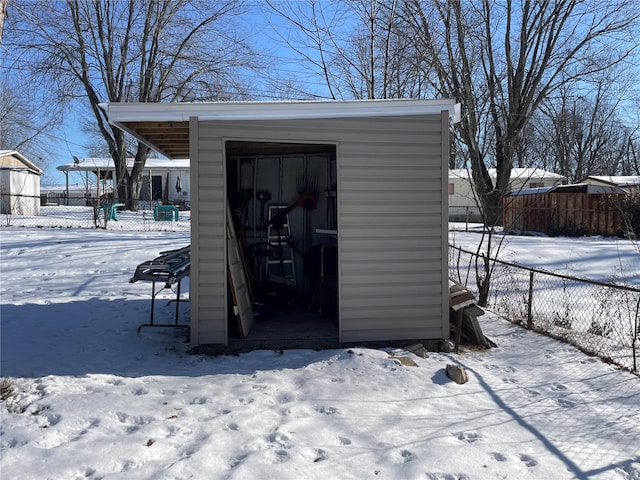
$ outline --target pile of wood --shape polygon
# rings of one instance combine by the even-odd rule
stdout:
[[[463,336],[469,343],[480,346],[484,348],[490,348],[496,345],[485,337],[480,327],[477,317],[483,315],[484,311],[477,305],[475,297],[471,292],[461,285],[449,279],[449,286],[450,295],[449,302],[450,326],[454,333],[454,338],[456,351],[459,351],[460,343]]]

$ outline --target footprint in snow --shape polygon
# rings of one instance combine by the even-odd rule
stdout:
[[[332,415],[338,413],[339,410],[337,408],[333,407],[322,406],[318,406],[314,408],[317,412],[326,415]]]
[[[352,442],[349,438],[345,437],[339,437],[341,436],[337,437],[334,440],[337,445],[351,445],[352,443]]]
[[[286,393],[280,393],[275,396],[275,402],[279,404],[283,404],[292,402],[294,398],[292,394]]]
[[[275,443],[284,444],[289,441],[289,437],[286,435],[282,433],[275,431],[277,432],[272,432],[268,437],[269,444],[270,443]]]
[[[574,408],[576,405],[576,403],[570,400],[569,400],[561,398],[555,400],[560,407],[565,408]]]
[[[525,454],[520,454],[522,455],[519,455],[520,460],[529,468],[533,467],[537,465],[537,461],[535,460],[531,457]]]
[[[480,437],[478,433],[474,432],[460,432],[452,434],[457,438],[457,439],[464,443],[468,443],[469,444],[474,443],[480,439]]]
[[[316,448],[318,449],[313,449],[310,456],[309,456],[312,462],[315,463],[325,460],[329,457],[326,451],[322,450],[324,449]]]
[[[61,415],[57,414],[47,414],[46,416],[48,424],[48,426],[54,426],[58,424],[61,420],[62,419]]]
[[[287,460],[289,456],[289,454],[286,450],[282,449],[277,449],[279,450],[273,450],[272,453],[272,461],[274,464],[277,463],[281,463]]]
[[[491,458],[499,462],[503,462],[507,460],[507,457],[504,455],[498,452],[493,452],[488,455],[491,457]]]
[[[230,469],[234,469],[248,457],[248,454],[242,454],[234,459],[231,463],[230,465]]]
[[[562,391],[567,390],[567,387],[565,385],[559,384],[552,384],[550,388],[551,388],[552,391]]]
[[[399,452],[399,459],[400,463],[407,463],[412,461],[416,458],[414,453],[408,450],[404,449]]]

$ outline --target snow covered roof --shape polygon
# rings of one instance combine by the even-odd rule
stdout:
[[[599,194],[625,194],[624,190],[614,185],[597,185],[582,183],[578,184],[562,185],[525,189],[509,193],[508,196],[516,196],[542,194],[551,192],[560,193],[576,193]]]
[[[106,171],[115,169],[113,159],[109,158],[84,158],[73,162],[55,167],[60,171],[91,171],[102,170]],[[149,158],[145,163],[144,171],[148,171],[153,169],[176,170],[183,170],[190,168],[190,159],[179,159],[173,160],[167,159]],[[127,158],[127,167],[132,169],[134,162],[134,158]]]
[[[610,184],[615,185],[619,187],[625,187],[640,186],[640,176],[587,176],[579,183],[585,183],[596,182]]]
[[[525,189],[507,193],[507,196],[518,196],[527,195],[542,194],[546,193],[555,189],[557,187],[541,187]]]
[[[36,165],[19,152],[14,150],[0,150],[0,169],[16,170],[25,169],[37,175],[43,175],[44,171]]]
[[[285,120],[368,117],[401,116],[439,114],[446,110],[455,123],[460,120],[460,105],[452,99],[424,100],[406,99],[387,99],[382,100],[330,101],[273,101],[189,103],[105,103],[99,105],[107,114],[110,123],[131,134],[156,150],[171,158],[179,158],[188,156],[189,148],[189,118],[196,118],[201,121]]]
[[[561,175],[538,168],[512,168],[510,178],[512,180],[521,179],[525,180],[534,179],[538,179],[563,180],[565,177]],[[449,169],[449,178],[456,178],[467,179],[471,178],[471,169]],[[488,169],[491,178],[495,179],[497,176],[497,172],[495,168]]]

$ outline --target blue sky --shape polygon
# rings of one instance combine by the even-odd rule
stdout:
[[[308,64],[299,62],[294,53],[284,45],[282,38],[293,38],[295,34],[285,21],[272,14],[267,19],[263,1],[256,1],[249,4],[250,11],[238,19],[238,27],[247,32],[247,38],[260,53],[270,66],[270,73],[282,71],[282,78],[290,78],[304,84],[306,90],[317,95],[321,98],[329,98],[326,87],[320,76],[314,74]],[[87,146],[93,141],[82,130],[84,115],[91,119],[92,114],[84,102],[79,99],[73,111],[68,114],[62,127],[50,133],[50,141],[46,148],[50,153],[42,165],[45,171],[44,183],[64,183],[64,174],[56,170],[56,166],[71,162],[73,156],[82,157],[92,156]],[[277,89],[270,88],[266,83],[256,76],[251,76],[252,82],[251,92],[259,100],[273,100],[279,98]],[[632,127],[638,124],[638,103],[631,103],[628,116],[629,121],[628,125]],[[630,97],[640,95],[637,89],[628,93]],[[41,163],[39,158],[31,158],[37,163]],[[275,23],[272,30],[270,22]],[[323,3],[323,8],[328,4]],[[247,72],[247,76],[252,74]]]
[[[291,79],[304,84],[305,90],[321,99],[329,99],[326,87],[322,81],[311,76],[309,69],[301,65],[289,48],[284,45],[281,37],[287,37],[290,28],[285,21],[263,7],[264,3],[258,2],[252,5],[247,13],[236,19],[238,28],[247,32],[247,38],[255,50],[259,52],[261,59],[269,65],[269,74],[273,75],[274,71],[282,72],[282,79]],[[82,125],[88,120],[93,122],[93,115],[84,100],[77,100],[73,108],[67,115],[62,126],[50,134],[50,143],[46,146],[50,154],[49,158],[33,159],[36,163],[42,163],[46,174],[43,183],[49,184],[62,184],[66,181],[64,174],[56,170],[57,166],[71,162],[74,155],[80,158],[92,156],[87,146],[96,142],[82,130]],[[246,72],[247,79],[251,81],[250,93],[258,100],[280,100],[279,93],[252,72]]]

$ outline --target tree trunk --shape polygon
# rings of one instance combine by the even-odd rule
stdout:
[[[150,150],[147,146],[141,143],[138,143],[138,147],[136,153],[132,170],[129,176],[127,208],[133,211],[137,211],[144,177],[144,166]]]

